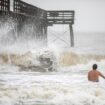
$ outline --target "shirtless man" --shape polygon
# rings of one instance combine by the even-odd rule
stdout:
[[[100,76],[105,79],[105,77],[101,72],[97,71],[97,64],[93,64],[93,70],[89,71],[88,76],[88,80],[94,82],[99,82],[99,76]]]

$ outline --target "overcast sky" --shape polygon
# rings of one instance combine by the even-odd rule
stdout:
[[[76,31],[80,31],[97,32],[105,32],[105,0],[23,0],[26,2],[34,5],[46,10],[75,10],[75,19],[74,30]]]

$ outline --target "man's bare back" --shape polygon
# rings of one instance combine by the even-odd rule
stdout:
[[[105,76],[100,72],[96,70],[97,68],[97,64],[94,64],[93,66],[93,70],[89,71],[88,76],[88,80],[94,82],[99,82],[99,76],[100,76],[105,79]]]

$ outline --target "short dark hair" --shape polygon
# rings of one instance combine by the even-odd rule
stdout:
[[[96,70],[98,66],[96,65],[98,64],[93,64],[93,70]]]

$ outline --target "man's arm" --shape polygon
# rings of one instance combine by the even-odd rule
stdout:
[[[99,71],[99,75],[103,78],[105,79],[105,76],[101,73]]]

